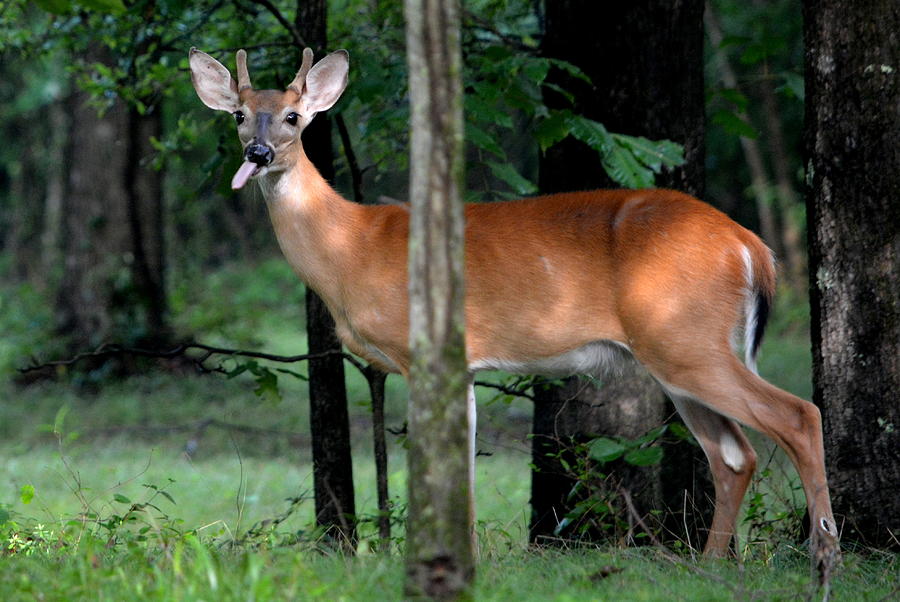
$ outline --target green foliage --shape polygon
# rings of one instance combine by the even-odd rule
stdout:
[[[545,150],[570,135],[588,145],[599,153],[605,170],[612,179],[623,186],[630,188],[644,188],[653,186],[655,174],[659,174],[664,168],[670,168],[684,164],[683,147],[668,140],[652,141],[645,138],[609,133],[602,124],[566,110],[549,112],[548,117],[537,126],[536,135],[541,148]]]
[[[803,55],[800,4],[791,0],[779,0],[763,3],[750,3],[733,0],[716,0],[710,3],[711,12],[716,15],[723,35],[722,43],[716,49],[707,44],[705,69],[707,128],[707,197],[714,203],[720,203],[739,223],[755,228],[757,217],[753,202],[738,203],[738,199],[754,198],[748,184],[751,178],[740,138],[756,139],[768,169],[777,160],[794,176],[792,183],[796,191],[802,187],[802,166],[800,156],[804,90],[802,73]],[[772,148],[773,118],[784,140],[784,155],[775,157]],[[727,60],[734,73],[737,83],[724,84],[720,58]],[[762,95],[764,86],[774,89],[776,107],[769,106]],[[802,230],[805,220],[787,214],[782,221],[791,220]]]
[[[670,425],[662,425],[635,439],[622,438],[597,437],[587,442],[567,445],[555,457],[565,472],[576,481],[567,498],[572,508],[560,522],[553,533],[558,536],[576,539],[590,532],[616,539],[629,530],[632,522],[615,473],[625,466],[641,468],[658,465],[664,456],[664,444],[676,442],[690,435],[682,425],[670,430]],[[646,537],[647,533],[637,533],[635,537]],[[670,435],[668,440],[663,436]]]

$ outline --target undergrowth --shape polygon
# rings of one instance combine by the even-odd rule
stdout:
[[[156,370],[89,390],[75,389],[65,377],[23,386],[0,384],[0,558],[0,599],[331,600],[398,599],[402,590],[405,459],[401,438],[389,435],[393,533],[389,554],[376,552],[374,473],[371,456],[371,420],[366,383],[348,371],[360,540],[357,557],[345,557],[315,528],[305,382],[287,375],[279,376],[277,398],[256,396],[252,373],[231,378]],[[754,439],[762,461],[740,519],[740,561],[697,561],[695,547],[685,543],[677,555],[651,545],[639,548],[581,545],[552,549],[527,547],[530,404],[482,390],[479,423],[479,449],[491,455],[477,459],[479,558],[475,597],[480,600],[691,599],[782,599],[815,598],[808,558],[797,530],[804,506],[802,490],[784,457]],[[284,353],[302,353],[302,289],[280,259],[252,266],[231,265],[204,277],[197,287],[186,281],[173,287],[172,304],[177,330],[206,341]],[[761,372],[779,385],[809,398],[808,320],[802,300],[781,297],[761,359]],[[9,376],[50,338],[51,317],[38,289],[6,287],[0,291],[0,373]],[[847,554],[832,590],[833,599],[880,600],[898,596],[898,557],[870,551]],[[637,465],[657,462],[659,438],[685,435],[671,426],[637,441],[602,439],[585,445],[583,457],[596,461],[625,457]],[[585,490],[604,504],[585,503],[565,526],[576,529],[578,519],[600,520],[612,497],[592,479],[597,465],[582,464]],[[406,394],[400,379],[388,379],[387,426],[402,431]]]

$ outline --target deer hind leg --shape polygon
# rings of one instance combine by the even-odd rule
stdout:
[[[709,462],[715,489],[715,506],[713,518],[704,550],[704,555],[712,557],[723,557],[729,553],[729,545],[735,530],[737,515],[755,469],[757,457],[755,451],[738,424],[732,420],[713,411],[693,399],[670,392],[670,396],[679,413],[703,449]]]
[[[832,513],[824,462],[824,451],[820,412],[816,406],[770,384],[749,370],[733,356],[707,350],[705,362],[686,363],[683,357],[670,359],[666,362],[655,361],[649,365],[650,370],[671,390],[698,400],[717,412],[736,420],[769,436],[784,450],[797,469],[805,492],[811,523],[811,551],[822,576],[838,561],[838,533]]]

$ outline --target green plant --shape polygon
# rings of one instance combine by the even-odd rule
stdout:
[[[555,531],[556,536],[578,538],[588,535],[593,539],[620,540],[624,537],[644,538],[656,533],[645,531],[647,524],[635,528],[636,519],[630,501],[630,493],[622,487],[622,474],[659,464],[664,457],[664,444],[691,438],[690,434],[681,423],[671,423],[652,429],[642,436],[631,439],[623,437],[598,437],[586,442],[572,442],[555,456],[561,467],[575,482],[566,499],[572,508],[559,523]]]

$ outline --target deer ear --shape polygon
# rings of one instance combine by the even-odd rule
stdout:
[[[311,68],[306,77],[302,99],[309,113],[325,111],[334,105],[347,86],[349,66],[349,56],[346,50],[338,50],[326,56]]]
[[[236,82],[232,78],[228,69],[215,59],[195,48],[191,48],[189,55],[189,62],[191,73],[191,78],[194,88],[202,102],[211,109],[233,112],[239,108],[240,104]]]

